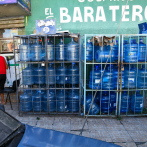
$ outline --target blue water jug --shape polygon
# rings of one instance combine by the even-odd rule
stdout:
[[[34,44],[32,45],[31,46],[31,61],[42,61],[42,53],[43,49],[42,51],[42,45],[38,43],[38,40],[36,39]]]
[[[43,97],[43,107],[44,111],[48,112],[52,112],[56,111],[56,103],[55,94],[54,90],[49,90],[49,94],[45,93]]]
[[[20,96],[20,103],[21,111],[27,112],[32,110],[32,97],[26,92],[28,91],[23,91],[25,92],[21,95]]]
[[[57,112],[66,112],[67,110],[67,91],[64,91],[63,89],[59,89],[61,90],[58,90],[56,95],[57,101]]]
[[[89,115],[97,115],[98,114],[100,110],[99,106],[94,102],[96,101],[94,101],[90,111]],[[90,108],[90,104],[91,106],[93,96],[92,95],[88,95],[86,98],[86,105],[85,103],[86,107],[86,111],[88,114],[88,112]]]
[[[145,65],[142,65],[142,69],[138,70],[137,84],[137,87],[141,89],[146,89],[147,87],[147,68],[145,68]]]
[[[54,59],[54,46],[51,42],[50,44],[50,39],[46,40],[48,41],[47,44],[47,60],[49,61],[53,61]]]
[[[69,66],[67,71],[68,73],[68,79],[69,77],[68,82],[70,84],[78,84],[79,82],[79,68],[76,64],[75,66],[75,63],[71,63],[73,64]]]
[[[93,57],[93,46],[91,42],[90,43],[90,39],[89,38],[86,44],[86,61],[92,61]],[[84,46],[85,46],[85,45],[84,44]],[[84,49],[85,51],[85,48]],[[84,53],[84,55],[85,55],[85,54]]]
[[[146,56],[146,44],[144,44],[142,39],[140,39],[139,45],[138,58],[139,63],[140,62],[144,62],[146,59],[147,61]]]
[[[128,63],[137,62],[138,56],[138,44],[134,41],[136,40],[130,39],[130,43],[125,45],[125,62]]]
[[[56,82],[56,71],[53,64],[51,63],[50,62],[48,69],[47,73],[48,71],[48,84],[50,85],[54,85]],[[45,81],[47,85],[47,80],[45,76]],[[46,73],[46,69],[45,72],[45,74],[47,77]]]
[[[124,86],[125,88],[129,88],[132,89],[136,87],[136,75],[137,71],[134,65],[130,67],[130,70],[128,66],[126,68],[125,66],[124,77],[125,75],[124,80]]]
[[[115,110],[116,110],[116,92],[111,91],[110,94],[110,107],[112,111]]]
[[[118,78],[118,67],[116,65],[114,68],[114,81],[115,85],[114,86],[116,90],[117,88],[118,80],[117,82]],[[119,89],[120,87],[121,81],[122,83],[122,88],[124,88],[124,72],[125,71],[121,71],[121,66],[120,68],[119,77]],[[121,72],[122,72],[122,80],[121,77]]]
[[[61,66],[56,69],[56,74],[57,78],[56,79],[56,83],[59,84],[63,85],[64,83],[67,84],[68,83],[67,70],[66,65],[65,67],[64,63],[61,63]]]
[[[66,54],[66,60],[69,61],[79,61],[79,44],[73,41],[75,40],[72,38],[71,37],[71,42],[67,45]]]
[[[63,39],[60,39],[60,43],[56,45],[56,49],[55,50],[56,52],[55,57],[56,61],[60,61],[65,60],[65,56],[66,50],[65,51],[66,47],[64,43],[63,44]]]
[[[39,63],[38,67],[34,68],[33,73],[34,79],[34,83],[40,85],[45,83],[45,68],[40,66],[42,65],[40,64]]]
[[[116,87],[114,86],[115,84],[114,80],[115,78],[114,79],[113,65],[109,65],[108,66],[103,75],[102,82],[102,89],[106,90],[110,90],[108,89],[112,90]],[[111,68],[109,67],[111,66]]]
[[[101,72],[102,74],[101,70],[100,70],[98,65],[95,65],[95,68],[93,72],[93,69],[90,73],[89,87],[89,88],[93,89],[97,89],[97,87],[99,88],[100,90],[101,86],[101,83],[100,85],[99,84],[100,82],[101,76]],[[100,86],[98,87],[98,86],[98,85]]]
[[[32,95],[36,92],[33,90],[26,90],[27,94],[31,96],[32,98]]]
[[[138,91],[137,90],[136,95],[132,95],[131,104],[131,110],[135,113],[142,113],[143,109],[144,99],[142,95],[138,93],[140,92]]]
[[[78,112],[79,110],[79,90],[71,89],[70,91],[69,89],[67,100],[68,100],[67,107],[70,112]]]
[[[125,90],[121,95],[121,105],[120,112],[125,113],[127,113],[129,111],[130,103],[130,97],[126,92]]]
[[[20,61],[30,61],[30,44],[28,43],[27,45],[26,40],[27,39],[23,39],[23,43],[19,46],[20,54]]]
[[[125,61],[125,54],[126,46],[128,43],[128,41],[127,40],[123,40],[123,61]],[[120,62],[122,58],[122,45],[121,47],[120,58]]]
[[[115,54],[114,59],[116,61],[118,61],[118,51],[119,53],[118,46],[118,40],[116,40],[116,43],[115,41],[112,47],[113,52],[114,50],[114,56]]]
[[[24,85],[33,85],[34,84],[33,75],[33,68],[32,70],[31,65],[30,67],[28,64],[26,68],[22,70],[23,82]]]
[[[112,62],[111,63],[115,60],[115,55],[113,50],[111,50],[110,58],[109,56],[110,50],[110,46],[106,46],[102,47],[102,46],[98,48],[100,49],[96,51],[95,56],[96,62],[102,63],[100,62],[105,63],[107,61],[108,57],[109,57],[109,58],[108,62]]]
[[[43,110],[43,106],[42,97],[41,93],[38,91],[37,91],[32,95],[33,107],[33,111],[35,112],[39,112]]]
[[[101,112],[105,113],[109,113],[113,111],[112,110],[110,100],[109,93],[105,91],[104,92],[100,101],[101,105]]]

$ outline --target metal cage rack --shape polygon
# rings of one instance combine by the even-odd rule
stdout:
[[[90,98],[93,98],[98,86],[99,84],[99,86],[95,99],[94,103],[90,112],[89,116],[96,117],[113,117],[117,116],[118,110],[118,106],[119,86],[119,79],[117,79],[117,77],[114,77],[114,73],[113,69],[115,66],[115,70],[116,76],[118,76],[119,71],[120,59],[120,35],[117,35],[115,40],[113,36],[115,36],[115,35],[109,35],[91,34],[87,34],[81,37],[81,55],[85,55],[81,58],[81,71],[85,71],[81,73],[81,91],[83,96],[82,105],[84,116],[87,116],[87,113],[89,109],[91,102]],[[103,76],[104,78],[101,79],[102,74],[111,48],[111,44],[107,44],[104,45],[106,37],[105,36],[109,37],[106,41],[110,40],[110,42],[109,43],[115,42],[114,44],[119,44],[115,49],[115,53],[112,51],[110,58],[107,65],[106,70]],[[106,80],[110,81],[111,85],[111,86],[106,82],[102,82]],[[98,40],[99,38],[99,43],[101,40],[101,44],[98,45],[96,41],[94,40]],[[88,42],[90,38],[92,44],[91,46]],[[89,56],[91,50],[92,56],[90,60]],[[118,54],[117,55],[114,60],[114,54]],[[116,43],[116,39],[119,42]],[[115,89],[114,87],[115,84]],[[104,97],[105,94],[105,99]]]
[[[29,35],[15,36],[12,38],[18,41],[22,44],[22,40],[25,40],[26,50],[20,49],[20,46],[14,46],[15,66],[16,79],[20,79],[20,84],[17,89],[17,94],[18,108],[19,114],[27,113],[28,114],[71,114],[80,115],[81,111],[81,100],[80,81],[81,77],[80,73],[81,69],[80,64],[80,34],[74,34],[62,33],[64,34],[44,35]],[[73,51],[71,56],[74,57],[65,61],[65,56],[68,49],[67,43],[69,43],[71,39],[75,37],[79,38],[74,41],[78,42],[76,47],[74,46],[77,52]],[[59,44],[59,40],[62,40],[63,46],[62,44],[59,51],[59,55],[62,59],[57,61],[56,58],[57,48],[57,44]],[[56,74],[58,69],[61,65],[65,66],[63,70],[69,71],[68,73],[60,75]],[[34,47],[36,52],[34,53],[32,41],[33,43],[36,39],[38,44]],[[58,84],[57,83],[58,78],[62,80],[62,83]],[[47,44],[49,39],[52,44],[52,47]],[[40,43],[41,47],[41,51],[37,48]],[[31,69],[32,72],[28,72],[26,68]],[[35,69],[38,73],[36,76],[34,73]],[[41,74],[43,68],[44,70],[44,75]],[[75,53],[78,58],[74,59]],[[54,84],[50,82],[54,80]],[[49,70],[52,70],[51,73],[49,73]],[[21,94],[24,92],[26,95]],[[32,79],[34,80],[32,84]],[[74,80],[79,80],[75,82]],[[76,69],[73,67],[76,66]],[[26,76],[24,73],[25,70]],[[51,60],[51,56],[53,57]],[[62,58],[63,54],[64,57]],[[57,95],[59,98],[58,100]],[[68,56],[69,58],[69,53]]]
[[[91,104],[91,100],[94,96],[96,90],[97,94],[95,100],[92,106],[89,116],[96,117],[107,117],[130,116],[143,116],[147,115],[146,95],[147,85],[147,71],[146,73],[147,67],[146,63],[147,53],[147,35],[117,35],[115,40],[110,39],[110,45],[103,45],[105,36],[109,37],[116,36],[114,35],[87,34],[81,37],[81,50],[83,57],[81,57],[81,71],[85,71],[81,73],[81,91],[83,96],[82,101],[82,111],[86,117]],[[111,56],[110,54],[110,59],[107,64],[103,77],[101,77],[106,63],[105,54],[107,58],[111,49],[112,49]],[[97,48],[97,44],[95,40],[99,40],[100,43]],[[115,57],[111,61],[113,53]],[[98,90],[97,90],[98,84],[99,86]],[[112,41],[113,45],[111,46]],[[109,46],[109,48],[105,49]],[[92,56],[89,55],[92,54]]]

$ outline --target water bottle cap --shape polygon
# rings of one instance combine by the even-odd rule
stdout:
[[[99,68],[98,65],[95,65],[95,69],[98,69]]]
[[[133,39],[131,38],[129,38],[129,43],[133,44],[131,43],[133,43]]]
[[[133,41],[136,45],[136,39],[133,39]]]
[[[74,61],[72,64],[75,65]]]

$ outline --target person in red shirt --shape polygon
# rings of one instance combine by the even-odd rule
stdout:
[[[8,66],[4,57],[0,56],[0,91],[3,90],[4,90],[4,86],[6,79],[6,69],[8,69]],[[2,104],[5,104],[4,98],[4,94],[2,93],[0,93],[2,99],[1,103],[2,101]]]

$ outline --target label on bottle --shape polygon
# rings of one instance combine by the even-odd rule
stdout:
[[[143,106],[143,104],[140,104],[141,109]]]
[[[100,83],[100,79],[95,79],[95,83]]]
[[[128,56],[136,56],[136,52],[128,52]]]
[[[59,76],[57,76],[57,80],[59,80]]]
[[[129,83],[130,82],[134,82],[135,79],[133,78],[128,78]]]

